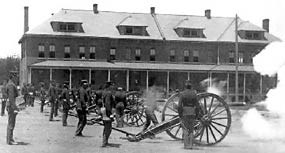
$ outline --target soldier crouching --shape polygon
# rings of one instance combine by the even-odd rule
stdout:
[[[122,87],[118,87],[118,88],[115,94],[115,98],[116,106],[115,105],[116,111],[116,118],[117,126],[118,128],[122,128],[123,126],[124,111],[126,104],[126,94],[123,90]]]
[[[197,94],[195,90],[192,89],[192,86],[189,80],[188,79],[185,83],[185,89],[182,93],[181,91],[178,104],[178,112],[179,116],[181,119],[181,123],[183,130],[183,136],[184,148],[187,149],[192,149],[193,147],[193,141],[194,137],[193,134],[194,128],[195,114],[195,108],[199,107],[199,103],[197,98]]]

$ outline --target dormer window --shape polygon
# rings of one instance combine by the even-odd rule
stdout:
[[[51,22],[52,27],[54,31],[59,32],[84,32],[81,24],[83,23],[73,22]]]
[[[148,34],[146,29],[148,25],[144,23],[144,22],[137,18],[132,16],[128,16],[124,18],[117,26],[118,29],[120,34],[123,35],[132,35],[143,36],[147,36],[150,34]]]
[[[184,19],[183,19],[179,22],[178,23],[174,28],[174,29],[179,37],[183,37],[198,38],[205,38],[203,31],[205,29],[205,25],[204,27],[203,23],[191,21],[193,20],[186,18]]]
[[[246,39],[256,40],[260,40],[261,39],[260,34],[261,36],[260,32],[258,32],[246,31],[245,34],[246,38],[245,36]]]

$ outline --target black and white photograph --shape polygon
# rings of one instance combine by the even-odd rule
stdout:
[[[11,0],[2,2],[0,6],[1,34],[0,43],[0,153],[7,153],[213,153],[285,153],[285,145],[285,56],[285,1],[281,0],[133,0]]]

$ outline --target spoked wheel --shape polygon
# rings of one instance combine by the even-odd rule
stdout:
[[[127,93],[127,105],[124,111],[125,112],[124,119],[125,124],[129,125],[130,126],[138,126],[136,127],[142,126],[145,122],[146,121],[145,110],[143,104],[143,99],[141,98],[141,94],[138,92],[129,92],[131,93]]]
[[[223,99],[217,95],[210,93],[202,93],[198,94],[198,98],[200,106],[197,110],[197,119],[195,122],[194,131],[195,143],[202,145],[213,145],[218,143],[223,140],[228,133],[231,125],[231,115],[229,107]],[[178,115],[177,111],[178,101],[179,94],[174,94],[169,98],[164,107],[162,114],[162,121],[167,120]],[[168,135],[169,135],[173,138],[180,140],[182,139],[182,128],[180,124],[176,124],[178,125],[166,131]]]

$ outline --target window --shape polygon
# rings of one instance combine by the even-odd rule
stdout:
[[[79,49],[79,58],[81,59],[85,59],[85,47],[84,46],[80,46]]]
[[[189,62],[189,52],[190,51],[186,50],[184,52],[184,62]]]
[[[170,62],[175,62],[175,50],[170,50],[170,57],[169,58]]]
[[[90,59],[95,59],[95,54],[96,50],[95,52],[95,46],[91,46],[89,51],[90,53]]]
[[[235,63],[235,58],[234,60],[235,56],[233,51],[230,51],[229,54],[229,63]]]
[[[64,58],[70,58],[70,46],[65,46],[64,49]]]
[[[110,51],[110,60],[116,60],[116,49],[115,48],[111,48]]]
[[[193,51],[193,62],[199,62],[199,52],[197,51]]]
[[[59,31],[66,32],[76,32],[76,25],[73,23],[60,23],[59,26]]]
[[[133,34],[133,28],[131,27],[126,27],[126,34]]]
[[[243,52],[239,52],[239,60],[238,58],[239,63],[244,63],[244,56]]]
[[[150,61],[155,61],[156,59],[155,60],[156,53],[155,49],[150,49]]]
[[[39,46],[38,44],[38,50],[39,52],[38,57],[43,58],[45,57],[44,50],[45,52],[45,48],[44,45],[40,44]]]
[[[136,61],[140,61],[141,59],[141,49],[137,48],[135,51],[135,59]]]
[[[183,29],[183,33],[182,37],[199,37],[203,36],[199,34],[203,32],[202,31],[201,29]]]
[[[50,45],[49,48],[49,58],[55,58],[55,45]]]
[[[245,37],[246,39],[255,40],[261,40],[262,38],[261,37],[261,33],[260,32],[250,31],[246,31],[245,33]]]

